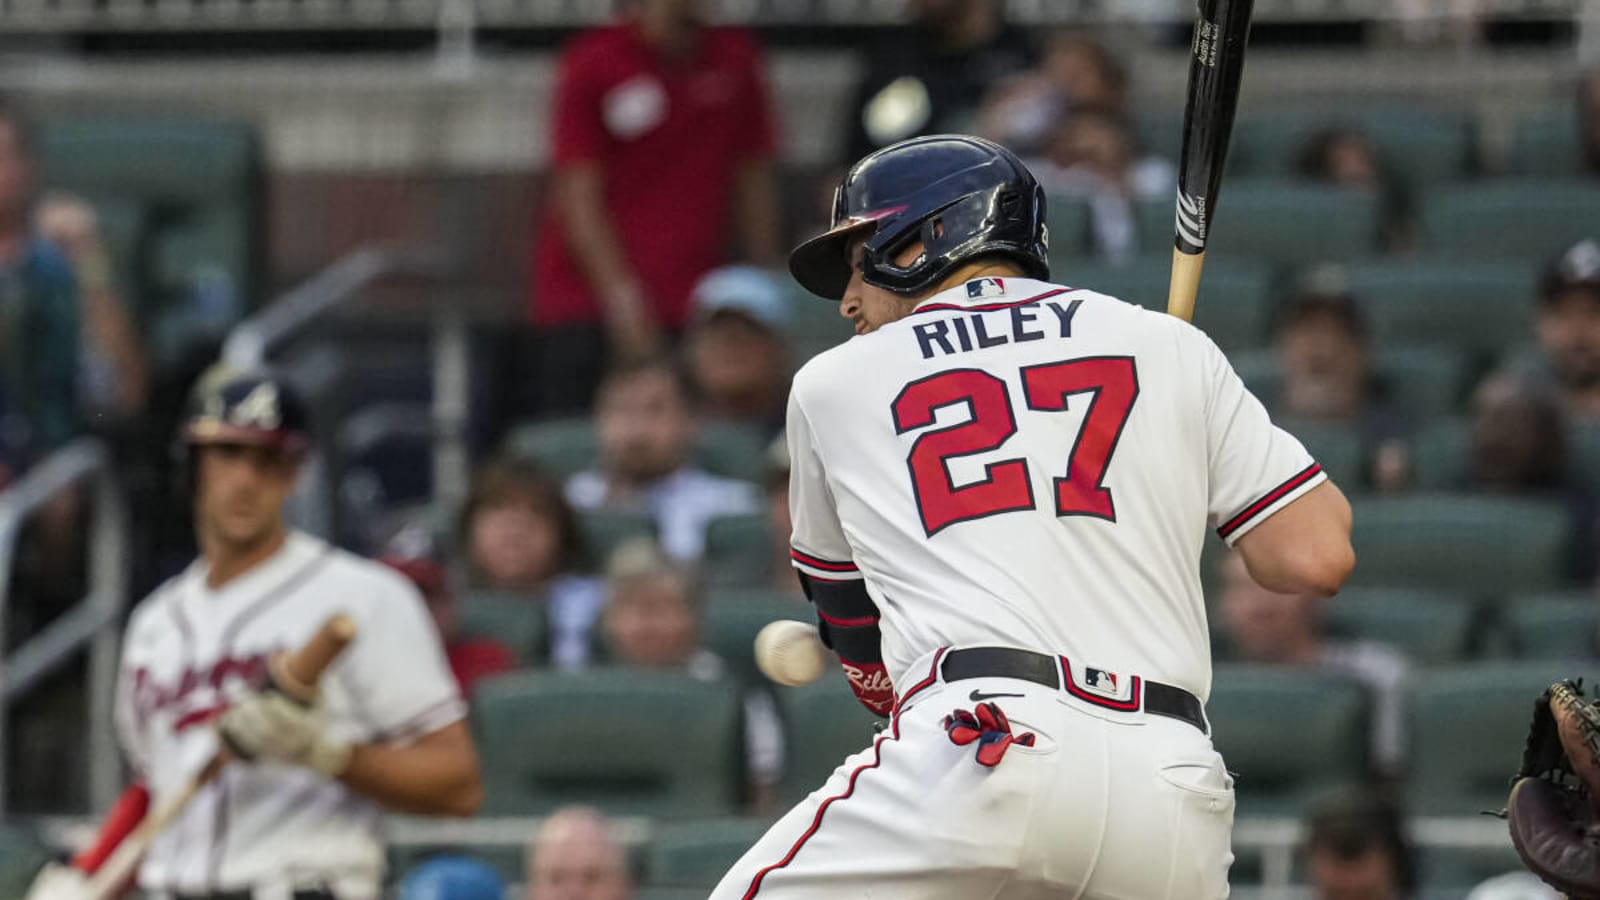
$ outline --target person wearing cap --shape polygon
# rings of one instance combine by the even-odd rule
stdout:
[[[507,888],[504,882],[495,870],[479,860],[457,855],[444,855],[431,858],[414,868],[401,884],[399,900],[505,900]]]
[[[1543,368],[1559,384],[1570,418],[1577,423],[1600,423],[1600,238],[1588,238],[1569,247],[1547,265],[1540,280],[1535,328]]]
[[[787,340],[791,317],[788,293],[773,275],[758,267],[739,265],[714,269],[698,282],[691,297],[692,315],[685,347],[686,363],[704,415],[709,419],[752,424],[771,434],[781,428],[792,369]]]

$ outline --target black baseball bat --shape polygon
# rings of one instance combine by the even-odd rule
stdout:
[[[1168,298],[1168,313],[1191,321],[1211,225],[1215,212],[1238,100],[1254,0],[1199,0],[1192,47],[1177,186],[1174,258]]]

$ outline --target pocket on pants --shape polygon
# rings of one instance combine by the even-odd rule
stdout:
[[[1232,864],[1231,831],[1235,808],[1233,781],[1218,754],[1213,752],[1207,755],[1175,759],[1159,767],[1158,775],[1175,793],[1173,829],[1174,849],[1171,885],[1184,885],[1182,893],[1167,896],[1211,900],[1228,896],[1227,873]]]
[[[1212,753],[1210,758],[1182,759],[1167,763],[1158,770],[1159,776],[1171,786],[1192,795],[1212,801],[1211,810],[1232,812],[1234,803],[1233,779],[1226,769],[1219,755]]]

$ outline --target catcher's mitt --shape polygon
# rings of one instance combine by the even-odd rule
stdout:
[[[1512,841],[1520,857],[1533,873],[1573,900],[1600,900],[1600,702],[1586,702],[1580,682],[1564,681],[1551,686],[1537,700],[1521,766],[1512,786],[1506,812]]]

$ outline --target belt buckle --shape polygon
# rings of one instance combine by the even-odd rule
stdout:
[[[1067,657],[1063,655],[1060,659],[1066,692],[1094,705],[1117,710],[1133,712],[1141,708],[1143,699],[1142,679],[1138,676],[1085,665],[1077,668]]]

